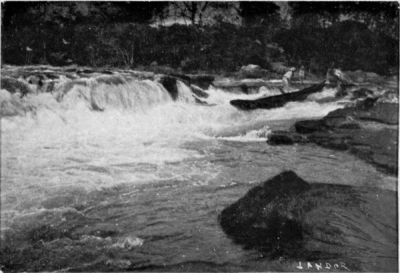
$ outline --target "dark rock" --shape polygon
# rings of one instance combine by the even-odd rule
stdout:
[[[98,77],[97,76],[96,80],[98,83],[102,83],[110,85],[121,85],[126,83],[126,82],[121,76],[115,75],[113,76],[106,75]]]
[[[336,110],[331,112],[324,118],[325,124],[331,127],[335,127],[339,125],[339,123],[354,119],[366,120],[370,120],[382,123],[387,124],[393,125],[398,124],[398,107],[399,107],[397,103],[379,102],[377,98],[368,98],[364,100],[357,103],[354,107],[350,107]]]
[[[251,110],[260,108],[265,109],[270,109],[284,106],[287,103],[293,101],[302,101],[306,99],[308,95],[313,93],[322,91],[323,87],[325,86],[325,82],[315,85],[309,87],[296,92],[287,93],[279,95],[253,100],[234,100],[230,101],[230,104],[242,110]]]
[[[174,77],[177,79],[182,81],[189,85],[191,80],[191,79],[188,75],[175,72],[171,73],[168,73],[167,76]]]
[[[294,140],[292,136],[290,134],[283,132],[275,132],[268,136],[268,140],[267,143],[271,145],[290,145],[294,144]]]
[[[193,75],[186,75],[189,77],[190,81],[190,83],[198,86],[203,89],[208,89],[209,87],[213,82],[215,78],[213,75],[205,74],[195,74]]]
[[[26,95],[27,94],[32,92],[32,91],[27,84],[23,82],[13,78],[9,77],[1,77],[1,89],[6,89],[8,92],[13,93],[20,93],[21,95],[21,97]]]
[[[398,109],[399,105],[397,103],[393,103],[379,102],[380,103],[375,103],[375,104],[370,110],[366,112],[362,112],[358,113],[357,117],[360,119],[367,120],[371,120],[387,124],[389,124],[393,125],[398,124],[398,116],[399,114]]]
[[[285,131],[275,131],[268,135],[268,139],[267,143],[271,145],[291,145],[295,143],[303,143],[307,141],[306,138],[301,135]]]
[[[49,72],[47,73],[43,73],[44,76],[49,79],[54,80],[59,78],[59,76]]]
[[[337,150],[347,150],[348,146],[347,142],[349,137],[345,135],[334,133],[316,132],[316,133],[309,135],[308,138],[309,141],[317,144],[323,146],[321,147],[329,148]]]
[[[226,234],[237,243],[248,249],[256,249],[271,258],[286,257],[310,261],[338,259],[347,264],[353,264],[353,270],[360,270],[363,263],[363,268],[386,270],[397,270],[397,255],[391,255],[392,251],[397,254],[397,208],[396,193],[375,188],[357,187],[343,185],[321,184],[309,184],[291,171],[286,171],[253,188],[243,197],[223,210],[219,216],[220,225]],[[374,258],[371,262],[371,252],[375,253]],[[378,268],[375,262],[381,258]]]
[[[202,98],[208,98],[208,93],[204,91],[204,90],[197,86],[192,84],[191,86],[190,84],[190,87],[192,91],[197,97]]]
[[[345,122],[341,124],[337,127],[339,128],[342,129],[359,129],[361,128],[359,124],[354,122]]]
[[[397,174],[398,165],[397,149],[398,129],[390,127],[384,124],[394,125],[398,125],[398,104],[390,103],[378,102],[376,98],[368,98],[354,106],[336,110],[331,112],[321,120],[306,120],[296,122],[294,126],[297,133],[301,134],[305,134],[305,140],[296,140],[293,133],[279,131],[271,133],[272,139],[269,143],[273,145],[311,142],[319,145],[323,147],[338,150],[348,150],[353,154],[366,161],[371,163],[381,170],[391,174]],[[364,124],[366,120],[380,123],[380,125],[368,124]]]
[[[371,109],[375,104],[378,100],[378,98],[367,98],[364,100],[360,100],[362,101],[357,102],[354,108],[354,110],[361,110],[365,111]]]
[[[352,134],[349,144],[351,144],[351,152],[357,155],[361,158],[376,165],[380,168],[392,174],[397,174],[398,166],[398,158],[397,153],[398,149],[397,145],[398,135],[398,130],[391,128],[385,128],[378,130],[363,130],[358,134]]]
[[[100,70],[100,73],[108,75],[112,75],[115,73],[113,71],[107,70]]]
[[[352,98],[353,99],[364,98],[369,97],[373,95],[374,95],[374,93],[373,91],[366,88],[362,88],[355,90],[351,92]]]
[[[27,80],[29,84],[33,84],[38,86],[40,88],[43,86],[44,82],[46,79],[47,78],[43,75],[39,74],[35,75],[33,75],[29,76],[26,80]]]
[[[168,92],[174,101],[175,100],[176,100],[178,96],[178,91],[176,83],[176,78],[168,76],[162,76],[159,81]]]
[[[43,225],[28,231],[27,237],[32,241],[30,242],[34,243],[40,241],[51,241],[57,239],[57,238],[70,237],[70,234],[65,231],[55,228],[49,225]]]
[[[83,68],[76,71],[78,74],[92,74],[96,72],[92,69],[87,68]]]
[[[312,133],[318,131],[324,131],[325,129],[325,123],[321,120],[305,120],[303,121],[299,121],[295,123],[295,126],[296,132],[303,134],[307,134]]]
[[[198,104],[210,106],[207,102],[195,97],[196,98],[194,98],[196,103]]]
[[[250,190],[244,197],[221,212],[219,220],[224,231],[238,243],[243,244],[247,247],[261,249],[267,251],[271,251],[278,248],[285,247],[289,248],[300,243],[303,239],[303,234],[301,225],[297,222],[284,215],[285,212],[276,208],[285,206],[290,199],[303,192],[309,189],[310,185],[295,174],[294,172],[288,171],[274,177],[268,181]]]

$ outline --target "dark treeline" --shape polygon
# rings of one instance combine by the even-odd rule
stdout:
[[[133,68],[152,64],[165,65],[189,71],[201,70],[208,71],[235,71],[243,65],[257,64],[267,69],[272,62],[283,62],[288,65],[304,65],[315,73],[324,73],[326,68],[333,65],[346,70],[360,69],[385,74],[390,70],[398,67],[398,2],[289,2],[289,4],[269,2],[54,2],[4,2],[2,6],[2,62],[9,64],[47,64],[58,65],[75,64],[93,66],[113,66]],[[172,19],[189,24],[175,24],[171,26],[161,26],[161,23]]]

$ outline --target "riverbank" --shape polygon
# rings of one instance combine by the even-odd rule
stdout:
[[[396,176],[398,172],[398,103],[388,102],[383,98],[369,98],[358,102],[351,106],[331,112],[322,119],[297,121],[291,131],[275,131],[270,134],[268,142],[271,145],[292,145],[296,143],[305,144],[313,143],[324,147],[349,152],[379,168],[378,169]]]

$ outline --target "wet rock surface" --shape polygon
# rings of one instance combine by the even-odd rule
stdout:
[[[230,101],[230,104],[242,110],[266,109],[270,109],[280,107],[284,105],[289,102],[296,101],[302,101],[306,99],[308,95],[318,92],[322,91],[324,86],[325,86],[325,82],[308,87],[296,92],[287,93],[279,95],[253,100],[234,100]]]
[[[32,91],[27,84],[17,79],[5,76],[1,78],[1,89],[5,89],[9,91],[11,93],[18,93],[22,96],[32,92]]]
[[[168,92],[173,99],[176,100],[178,96],[178,89],[176,83],[177,82],[176,78],[167,76],[163,76],[162,78],[161,76],[160,82]]]
[[[396,193],[378,189],[340,185],[314,183],[310,184],[291,171],[286,171],[251,189],[240,199],[223,210],[219,217],[220,224],[225,233],[235,242],[247,249],[255,249],[267,256],[273,258],[283,257],[301,260],[316,261],[343,261],[353,270],[364,270],[365,263],[370,265],[370,270],[379,265],[380,270],[397,271],[397,226]]]
[[[190,83],[191,84],[196,85],[203,89],[207,89],[213,82],[215,78],[213,75],[207,74],[188,74],[187,76],[189,77]]]
[[[272,132],[269,137],[268,144],[275,145],[297,143],[314,143],[324,147],[339,150],[345,150],[371,163],[383,171],[395,175],[398,169],[398,104],[394,103],[379,102],[377,99],[368,98],[359,102],[354,106],[336,110],[330,113],[325,117],[319,120],[309,120],[299,121],[294,124],[294,130],[289,132],[285,132],[285,143],[282,143],[282,131]]]

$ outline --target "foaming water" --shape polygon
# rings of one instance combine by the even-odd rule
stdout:
[[[49,192],[71,187],[83,188],[87,191],[123,184],[139,184],[171,179],[184,180],[192,176],[201,175],[202,167],[187,168],[186,163],[201,160],[208,157],[202,150],[186,148],[187,144],[200,141],[226,140],[243,142],[254,141],[266,141],[272,123],[280,120],[319,117],[341,106],[334,103],[321,104],[311,101],[300,103],[289,103],[282,108],[247,112],[240,111],[230,105],[228,100],[246,95],[231,94],[214,88],[205,91],[209,94],[208,102],[214,106],[199,105],[195,103],[190,88],[182,82],[177,81],[178,99],[174,102],[162,85],[155,81],[127,79],[118,75],[63,81],[57,85],[54,94],[44,93],[26,96],[22,102],[31,109],[26,115],[6,118],[2,119],[2,177],[11,182],[6,184],[7,189],[14,191],[19,190],[34,203]],[[5,206],[19,207],[18,201]],[[36,188],[38,196],[32,195],[32,188]],[[165,164],[177,164],[177,168],[169,167]],[[248,95],[250,99],[258,95]]]
[[[1,174],[2,238],[10,238],[31,244],[41,240],[40,253],[31,248],[23,255],[35,257],[20,270],[36,271],[65,269],[91,271],[154,269],[159,270],[205,270],[290,270],[294,268],[271,261],[259,261],[258,253],[243,250],[223,234],[217,223],[217,215],[227,205],[238,199],[255,183],[263,181],[285,169],[293,169],[308,181],[380,187],[395,190],[396,179],[384,175],[352,156],[311,146],[270,147],[265,143],[269,130],[283,126],[290,126],[295,119],[320,117],[342,106],[335,102],[319,103],[314,100],[289,103],[280,108],[268,110],[240,111],[230,105],[229,100],[239,98],[252,99],[269,94],[267,89],[253,95],[234,94],[211,87],[208,91],[207,105],[196,104],[190,88],[182,82],[177,82],[178,98],[174,101],[164,87],[156,81],[135,79],[118,74],[109,76],[96,76],[69,80],[65,79],[56,84],[54,92],[29,95],[20,100],[26,114],[2,118]],[[38,257],[45,257],[48,253],[56,253],[54,258],[43,265],[36,261]],[[76,253],[85,253],[84,258],[75,260]]]

